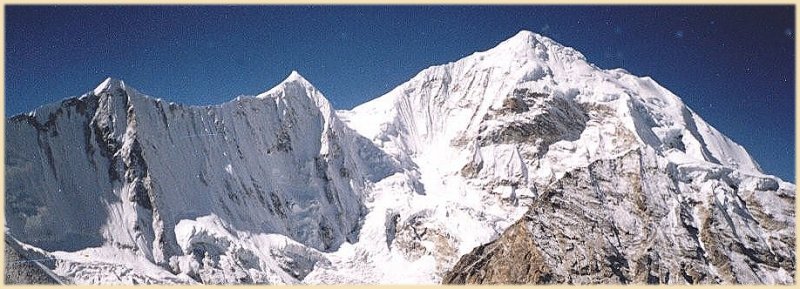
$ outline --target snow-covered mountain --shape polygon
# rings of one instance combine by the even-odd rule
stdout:
[[[493,48],[447,64],[428,68],[390,92],[349,111],[336,111],[310,83],[294,72],[283,83],[256,97],[242,97],[218,106],[196,107],[180,105],[144,96],[120,81],[108,79],[92,92],[9,119],[6,125],[6,232],[23,258],[55,260],[44,265],[59,277],[74,283],[438,283],[566,283],[794,283],[794,185],[764,173],[746,151],[701,119],[676,96],[649,78],[635,76],[621,69],[603,70],[589,63],[581,53],[538,34],[523,31]]]
[[[400,216],[410,215],[403,225],[427,229],[427,234],[419,238],[433,256],[449,247],[436,242],[446,238],[459,256],[472,240],[494,239],[512,220],[517,222],[502,237],[525,225],[528,229],[524,246],[528,251],[549,254],[534,260],[508,259],[512,256],[527,256],[502,238],[491,247],[482,246],[462,257],[460,263],[444,278],[446,282],[553,282],[592,283],[653,281],[652,274],[661,283],[706,282],[776,283],[792,282],[794,267],[794,185],[764,174],[744,149],[714,129],[683,104],[679,98],[649,78],[636,77],[623,70],[602,70],[587,62],[581,53],[525,30],[488,51],[476,53],[458,61],[427,69],[382,97],[340,114],[350,126],[402,161],[419,167],[426,194],[422,211],[429,217],[419,226],[413,208]],[[545,267],[536,274],[547,276],[539,279],[510,274],[514,269],[527,268],[521,264]],[[442,268],[452,267],[452,260],[441,256]],[[497,212],[483,207],[500,199]],[[494,251],[511,247],[509,256]],[[517,215],[517,208],[528,209],[524,216]],[[474,226],[463,226],[464,220],[474,220]],[[489,271],[504,278],[489,278]],[[462,212],[480,212],[473,216]]]
[[[6,226],[9,233],[24,242],[49,252],[58,259],[55,272],[79,282],[179,282],[186,281],[217,282],[291,282],[308,273],[322,252],[335,250],[345,242],[356,242],[363,217],[365,190],[369,184],[398,169],[391,159],[340,122],[326,99],[298,73],[292,73],[286,80],[271,90],[254,97],[241,98],[218,106],[192,107],[169,103],[142,95],[119,80],[108,79],[87,95],[40,108],[29,114],[16,116],[7,121],[7,189]],[[98,273],[117,270],[122,275]]]

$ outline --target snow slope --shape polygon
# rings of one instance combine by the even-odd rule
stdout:
[[[603,70],[589,63],[581,53],[538,34],[523,31],[497,46],[451,63],[428,68],[390,92],[349,111],[334,111],[323,95],[295,71],[277,87],[254,97],[242,97],[217,106],[195,107],[171,103],[145,96],[118,80],[108,79],[92,92],[7,119],[7,192],[6,227],[9,235],[58,259],[52,271],[75,283],[437,283],[459,273],[450,271],[462,259],[477,255],[473,250],[519,230],[522,217],[539,216],[554,189],[566,190],[567,203],[596,202],[609,186],[634,187],[640,182],[649,184],[644,198],[650,212],[679,211],[690,215],[705,238],[695,238],[675,214],[656,225],[670,229],[686,247],[709,251],[714,256],[691,266],[709,277],[704,282],[759,283],[791,283],[794,263],[794,185],[764,174],[746,151],[705,122],[676,96],[649,78],[635,76],[621,69]],[[634,194],[619,192],[616,200],[586,216],[615,216],[614,228],[630,228],[651,216],[626,213]],[[557,207],[549,219],[562,221],[553,230],[570,235],[588,226],[586,219]],[[766,262],[733,252],[722,245],[732,244],[781,257],[792,262]],[[627,257],[639,257],[646,249],[665,249],[618,242],[614,247]],[[639,156],[641,170],[614,166],[621,160],[629,163],[632,154]],[[687,255],[675,253],[663,258],[673,265],[687,261]],[[701,226],[705,221],[731,220],[731,226]],[[715,238],[728,242],[721,245],[702,240]],[[457,266],[475,273],[486,268]],[[587,191],[590,182],[601,189]],[[552,266],[559,273],[571,269]],[[599,249],[588,243],[586,251]]]

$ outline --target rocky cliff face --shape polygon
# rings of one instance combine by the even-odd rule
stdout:
[[[46,254],[33,250],[28,246],[23,245],[10,236],[5,236],[5,247],[4,251],[6,267],[4,272],[5,284],[65,284],[64,280],[56,275],[51,270],[54,264],[54,260]]]
[[[479,247],[463,257],[443,278],[443,283],[504,284],[529,283],[610,284],[644,283],[679,284],[735,283],[753,284],[768,283],[792,283],[795,268],[794,219],[781,216],[794,216],[794,186],[779,185],[770,178],[746,175],[724,168],[703,168],[666,164],[657,160],[651,151],[636,150],[613,159],[595,161],[587,167],[572,171],[542,192],[523,217],[494,241]]]

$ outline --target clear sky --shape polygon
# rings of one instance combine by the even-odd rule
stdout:
[[[187,104],[217,104],[241,95],[255,95],[274,86],[296,69],[326,95],[337,109],[347,109],[388,92],[426,67],[454,61],[473,52],[486,50],[523,29],[537,32],[582,52],[591,62],[604,69],[622,67],[636,75],[650,76],[682,98],[686,104],[727,136],[745,147],[768,173],[794,181],[794,7],[790,6],[447,6],[150,6],[6,6],[6,116],[27,112],[43,104],[88,92],[108,76],[119,78],[147,95]]]

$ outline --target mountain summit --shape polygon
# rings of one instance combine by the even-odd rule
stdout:
[[[676,96],[651,78],[635,76],[621,69],[603,70],[593,65],[579,52],[533,32],[522,31],[495,47],[444,65],[429,67],[391,91],[349,111],[334,111],[321,92],[295,71],[275,87],[254,97],[241,97],[218,106],[190,107],[144,96],[121,81],[108,79],[92,92],[7,119],[6,233],[19,259],[57,261],[39,266],[46,276],[69,283],[506,283],[678,283],[794,283],[795,185],[763,173],[747,152],[699,117]]]
[[[113,77],[108,77],[92,91],[95,95],[99,95],[105,92],[114,91],[114,90],[123,89],[124,91],[125,86],[124,82],[122,80],[111,78]]]

